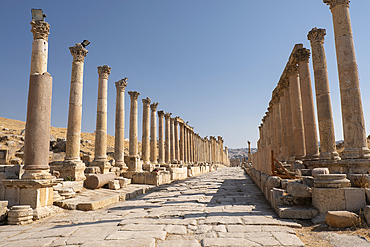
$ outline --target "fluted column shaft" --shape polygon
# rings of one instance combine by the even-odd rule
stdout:
[[[327,65],[325,51],[323,44],[326,33],[325,29],[321,29],[313,28],[309,33],[307,37],[311,44],[312,55],[314,76],[315,83],[316,101],[318,120],[319,127],[320,145],[320,159],[340,159],[336,149],[336,144],[335,140],[334,127],[332,112],[329,84],[327,69]]]
[[[170,157],[171,163],[174,159],[175,161],[175,139],[174,126],[175,118],[170,118]]]
[[[160,165],[166,164],[165,163],[165,153],[164,148],[165,150],[164,139],[164,125],[163,121],[164,113],[163,111],[158,111],[158,115],[159,133],[159,161],[158,161]]]
[[[127,78],[119,80],[115,83],[117,92],[116,101],[116,105],[115,128],[115,150],[114,154],[115,162],[115,166],[119,167],[122,169],[127,170],[127,166],[124,161],[124,148],[125,150],[124,143],[125,145],[124,136],[124,127],[125,109],[124,105],[125,88],[127,85]]]
[[[180,151],[179,134],[179,123],[177,118],[175,118],[174,127],[175,144],[175,158],[179,163],[180,161]]]
[[[358,69],[355,55],[355,51],[351,24],[349,10],[349,1],[347,0],[336,1],[332,0],[324,0],[330,7],[332,13],[337,60],[340,89],[342,116],[344,139],[344,149],[342,159],[361,158],[370,158],[370,151],[367,147],[367,143],[364,119],[359,81]]]
[[[170,164],[171,162],[171,157],[170,153],[171,147],[170,130],[170,122],[171,114],[173,113],[165,113],[165,148],[165,162],[166,164]]]
[[[286,94],[284,93],[284,89],[281,89],[280,104],[280,108],[281,128],[281,156],[283,161],[286,161],[288,157],[287,140],[287,134],[286,115]]]
[[[316,122],[314,108],[312,89],[311,82],[311,78],[309,68],[309,61],[310,51],[305,48],[301,48],[293,55],[298,59],[299,77],[301,94],[304,125],[305,143],[306,153],[305,160],[317,160],[319,155],[319,150],[318,143]]]
[[[151,163],[156,164],[157,164],[157,118],[156,116],[158,103],[157,102],[150,104],[151,112],[151,129],[150,134],[151,138],[150,145],[150,159]]]
[[[130,133],[129,140],[129,156],[138,158],[139,157],[138,152],[138,107],[137,100],[140,93],[139,93],[135,91],[129,91],[128,94],[129,94],[131,99],[130,110],[130,124],[129,135]]]
[[[180,156],[180,162],[185,162],[184,156],[185,140],[184,125],[185,124],[181,122],[179,123],[180,129],[180,148],[179,152]]]
[[[142,156],[143,164],[145,165],[150,164],[150,105],[151,101],[149,97],[142,99],[143,107],[143,116],[142,135]]]

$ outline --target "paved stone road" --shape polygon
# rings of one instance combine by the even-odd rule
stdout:
[[[135,199],[116,204],[109,208],[96,211],[85,212],[79,211],[66,211],[51,218],[25,226],[0,226],[0,246],[125,246],[156,246],[160,247],[193,246],[300,246],[304,245],[295,234],[294,227],[301,227],[297,223],[290,221],[277,219],[275,214],[256,185],[251,180],[241,168],[225,168],[220,170],[159,187],[146,194],[140,196]]]

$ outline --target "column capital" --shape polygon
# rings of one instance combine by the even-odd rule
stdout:
[[[171,117],[172,113],[168,113],[168,112],[164,114],[165,119],[167,120]]]
[[[140,93],[136,91],[129,91],[128,93],[130,96],[132,101],[133,100],[137,100],[139,95],[140,95]]]
[[[128,82],[127,83],[128,78],[126,77],[116,82],[115,83],[116,89],[120,91],[124,91],[123,92],[125,91],[125,87],[127,86]]]
[[[174,123],[175,121],[175,117],[171,117],[170,119],[171,123]]]
[[[159,103],[157,102],[153,102],[150,106],[152,112],[155,112],[157,109],[157,107]]]
[[[164,114],[164,111],[158,111],[157,113],[159,118],[163,118]]]
[[[346,7],[350,7],[349,6],[350,1],[348,0],[323,0],[324,3],[330,6],[329,8],[332,9],[338,6],[342,5],[346,5]]]
[[[99,78],[106,79],[108,79],[108,75],[109,76],[111,72],[111,68],[107,65],[105,65],[97,67],[98,70]]]
[[[71,47],[69,47],[71,55],[73,56],[73,59],[74,61],[83,62],[88,52],[88,50],[84,48],[81,44],[82,43],[76,43],[75,46]]]
[[[306,48],[303,48],[299,49],[295,52],[293,56],[297,59],[298,62],[308,62],[310,57],[310,50]]]
[[[293,76],[298,75],[298,66],[295,64],[291,64],[291,65],[287,67],[287,72],[288,76]]]
[[[284,89],[289,87],[289,79],[287,78],[285,78],[280,81],[281,89]]]
[[[145,108],[147,105],[149,108],[151,101],[152,100],[148,97],[144,98],[146,99],[142,99],[142,102]]]
[[[34,40],[39,39],[43,39],[46,41],[48,41],[48,37],[50,28],[50,26],[47,22],[43,21],[37,21],[33,20],[30,22],[31,26],[32,26],[30,31],[33,33],[33,38]]]
[[[181,128],[183,128],[185,124],[185,123],[180,121],[179,124]]]
[[[324,29],[319,29],[315,27],[316,28],[312,28],[309,32],[307,36],[307,38],[311,43],[316,42],[320,42],[318,43],[324,44],[325,37],[326,33],[326,30]]]

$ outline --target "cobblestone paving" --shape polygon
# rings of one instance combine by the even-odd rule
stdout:
[[[305,246],[297,236],[293,228],[301,226],[293,221],[278,219],[276,215],[258,188],[241,168],[225,168],[217,171],[201,175],[158,187],[147,194],[142,195],[133,200],[118,203],[108,208],[90,212],[76,211],[65,211],[59,215],[25,226],[0,226],[0,246],[126,246],[156,246],[161,247],[194,246]]]

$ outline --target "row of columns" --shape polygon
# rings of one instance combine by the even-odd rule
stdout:
[[[305,48],[300,44],[295,45],[289,60],[277,86],[273,92],[269,107],[259,127],[260,133],[260,138],[258,142],[258,150],[267,155],[266,151],[273,150],[276,157],[281,160],[289,162],[307,160],[332,160],[362,158],[370,158],[370,151],[367,147],[363,112],[360,92],[358,72],[355,56],[351,24],[349,14],[349,0],[342,1],[324,0],[330,7],[333,18],[341,100],[342,117],[345,148],[341,157],[337,154],[335,139],[326,59],[324,45],[325,29],[314,28],[308,33],[307,37],[311,45],[314,76],[320,141],[320,154],[318,142],[309,64],[310,50]]]

